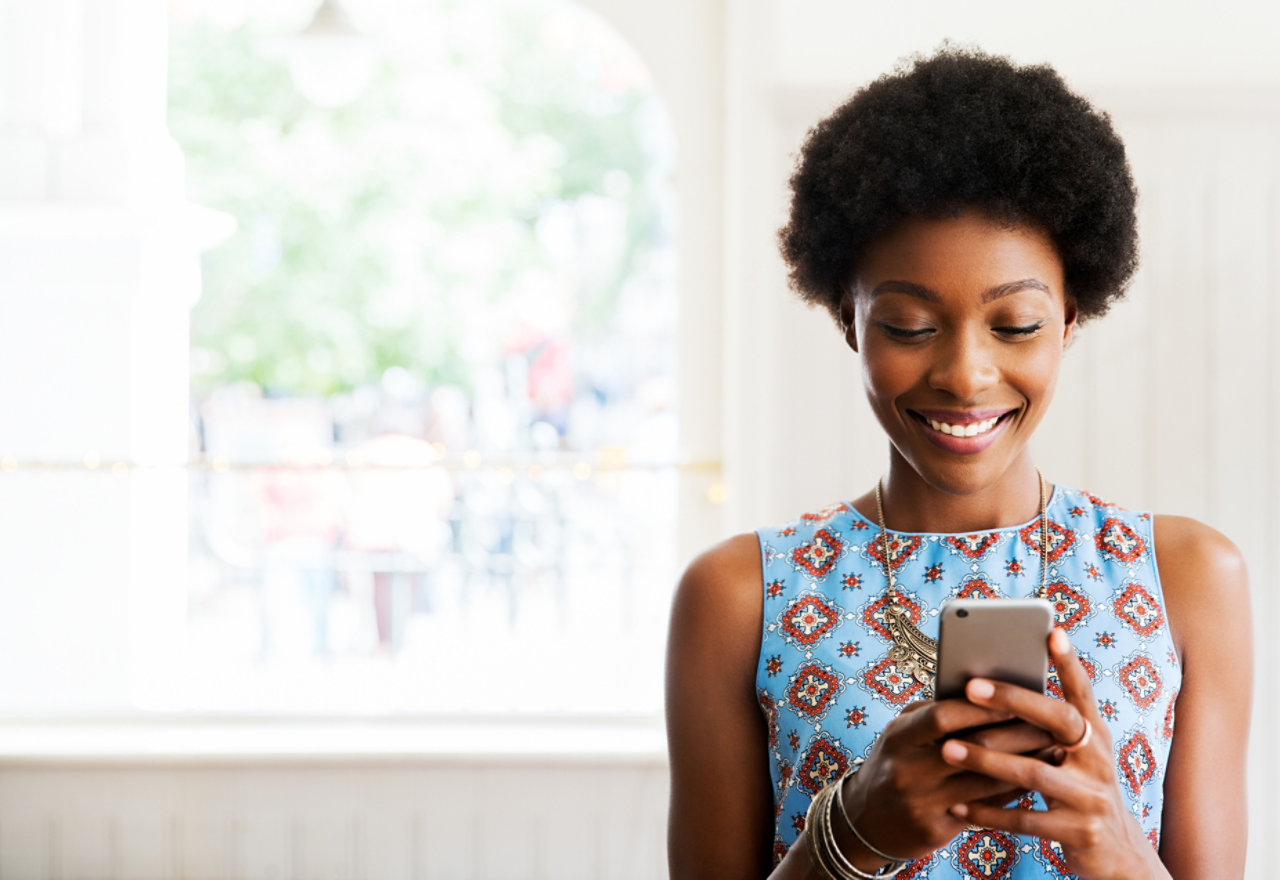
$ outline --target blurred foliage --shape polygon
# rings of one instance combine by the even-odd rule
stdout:
[[[429,384],[448,382],[467,387],[472,369],[517,323],[521,299],[533,288],[568,301],[574,337],[599,338],[612,330],[617,303],[627,285],[671,234],[662,224],[667,169],[657,97],[616,39],[587,13],[560,2],[489,2],[491,26],[478,31],[469,15],[481,0],[439,2],[441,26],[459,29],[437,41],[439,52],[408,53],[388,45],[374,80],[357,101],[336,109],[314,106],[296,90],[282,58],[251,22],[229,31],[198,21],[175,27],[171,37],[169,128],[187,156],[189,198],[234,216],[238,231],[204,257],[203,294],[192,315],[193,381],[196,392],[247,379],[271,394],[333,394],[376,382],[391,366],[403,367]]]

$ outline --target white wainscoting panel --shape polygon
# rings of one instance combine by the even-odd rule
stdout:
[[[648,759],[637,763],[446,763],[199,766],[81,766],[63,765],[0,767],[0,880],[659,880],[665,876],[666,767]]]

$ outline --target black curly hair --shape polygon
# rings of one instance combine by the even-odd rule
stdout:
[[[1106,116],[1070,90],[1049,66],[1025,66],[973,49],[946,46],[930,57],[909,59],[909,64],[861,89],[808,133],[790,182],[792,194],[789,222],[777,234],[793,288],[808,303],[825,306],[839,320],[840,303],[869,244],[906,216],[952,216],[976,207],[1000,223],[1037,225],[1050,235],[1063,262],[1067,292],[1075,298],[1080,320],[1102,315],[1123,292],[1137,264],[1136,194],[1123,145]]]

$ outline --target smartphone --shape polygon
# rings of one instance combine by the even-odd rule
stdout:
[[[962,696],[966,682],[971,678],[980,677],[1012,683],[1040,692],[1044,692],[1048,670],[1047,639],[1052,629],[1052,607],[1046,599],[955,599],[942,608],[940,623],[938,671],[935,686],[936,700]]]

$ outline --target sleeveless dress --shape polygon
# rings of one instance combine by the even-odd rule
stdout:
[[[763,559],[764,629],[756,680],[758,701],[767,720],[775,813],[775,864],[799,836],[810,801],[823,786],[866,757],[882,728],[920,694],[922,687],[886,657],[892,642],[884,616],[886,581],[878,526],[845,502],[776,529],[757,531]],[[1159,845],[1163,784],[1181,672],[1165,617],[1153,546],[1150,514],[1126,511],[1084,492],[1055,487],[1046,507],[1049,521],[1048,599],[1054,606],[1055,624],[1067,632],[1091,679],[1099,710],[1111,733],[1117,777],[1128,806],[1155,848]],[[939,607],[952,598],[1031,597],[1040,584],[1040,517],[1022,525],[978,534],[955,535],[889,532],[889,562],[894,568],[899,599],[923,633],[937,637]],[[904,868],[897,878],[978,878],[982,880],[1071,877],[1057,842],[986,829],[963,832],[942,848]],[[1022,799],[1024,809],[1046,808],[1038,792]],[[1061,699],[1061,687],[1051,666],[1048,692]]]

